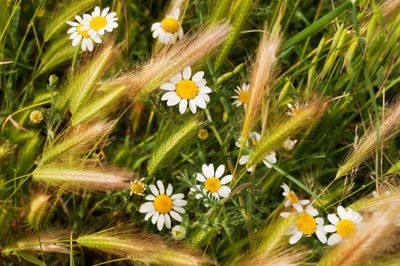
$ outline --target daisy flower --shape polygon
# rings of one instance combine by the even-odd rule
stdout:
[[[238,107],[242,105],[243,104],[246,109],[246,107],[249,101],[249,85],[244,83],[243,82],[242,87],[236,86],[238,87],[234,90],[237,94],[237,95],[230,97],[236,100],[234,102],[233,104]]]
[[[196,192],[195,197],[198,199],[202,198],[205,195],[211,195],[215,200],[219,200],[220,197],[225,198],[229,197],[231,190],[227,185],[232,179],[232,175],[227,175],[222,177],[225,171],[225,166],[220,164],[214,172],[214,165],[212,164],[207,165],[203,163],[202,168],[202,173],[197,173],[196,180],[204,184],[202,185],[197,185],[190,190]]]
[[[251,132],[249,135],[249,139],[251,140],[251,143],[247,140],[245,144],[246,149],[247,148],[252,148],[260,141],[261,137],[260,133],[255,132]],[[272,164],[273,165],[277,163],[276,152],[274,152],[274,151],[265,156],[263,160],[264,165],[268,168],[272,168]],[[242,165],[246,164],[249,160],[250,159],[250,155],[242,155],[239,159],[239,164]],[[240,141],[236,142],[236,146],[240,148]],[[251,167],[246,170],[250,172],[252,171],[252,167]]]
[[[288,110],[287,115],[291,116],[295,116],[295,115],[300,113],[304,110],[302,109],[308,106],[308,104],[306,103],[303,105],[302,105],[298,102],[297,102],[293,105],[290,103],[287,104],[288,109],[289,107],[289,112]]]
[[[292,140],[289,138],[285,140],[283,144],[283,148],[288,151],[291,151],[294,147],[297,142],[297,139]]]
[[[172,14],[166,16],[161,22],[157,22],[153,24],[152,25],[151,29],[153,38],[158,38],[160,42],[166,44],[170,44],[175,43],[178,38],[180,39],[184,36],[183,30],[179,21],[180,10],[179,8],[174,10]]]
[[[207,104],[210,100],[210,98],[207,94],[213,91],[210,88],[206,86],[206,81],[207,80],[203,79],[204,73],[203,71],[199,71],[192,76],[192,71],[190,66],[186,66],[181,74],[179,73],[171,78],[169,82],[161,84],[160,89],[167,91],[161,98],[162,101],[167,101],[167,106],[173,106],[179,104],[179,111],[182,115],[185,112],[188,105],[192,113],[196,113],[197,106],[198,107],[205,110]]]
[[[342,206],[337,206],[337,212],[339,217],[335,214],[329,214],[327,217],[331,224],[324,227],[326,231],[330,233],[335,233],[328,237],[328,245],[334,245],[340,242],[343,238],[347,238],[357,230],[357,225],[361,223],[363,217],[359,213],[350,209],[345,210]]]
[[[301,206],[301,211],[294,214],[285,212],[281,213],[281,217],[287,218],[291,215],[295,215],[294,223],[287,233],[289,235],[291,235],[289,242],[291,244],[295,244],[300,240],[302,236],[310,237],[311,235],[315,234],[320,241],[324,244],[327,242],[326,232],[324,228],[324,220],[320,217],[315,217],[318,215],[318,211],[309,204],[304,211]]]
[[[144,178],[142,178],[139,180],[130,181],[130,195],[135,194],[139,195],[144,196],[144,191],[146,190],[147,186],[143,181],[144,181]]]
[[[162,231],[164,224],[166,228],[171,228],[171,217],[177,221],[182,222],[182,218],[180,214],[186,213],[183,207],[187,205],[187,201],[183,199],[184,193],[172,194],[173,188],[171,184],[168,184],[166,191],[163,184],[159,179],[157,182],[157,188],[154,184],[149,186],[152,194],[148,195],[144,198],[149,201],[141,205],[139,211],[141,213],[146,213],[145,218],[146,221],[150,219],[153,224],[157,224],[158,231]]]
[[[290,190],[289,186],[286,184],[284,183],[280,186],[282,187],[284,191],[284,192],[281,194],[287,198],[287,199],[284,204],[285,207],[293,206],[298,212],[301,212],[303,210],[302,206],[304,206],[310,203],[310,201],[308,200],[299,200],[297,196],[294,191]]]
[[[70,38],[72,41],[72,45],[75,46],[79,44],[80,42],[81,46],[81,49],[84,51],[88,50],[89,52],[93,51],[94,45],[93,43],[100,43],[102,42],[100,38],[99,38],[97,34],[93,34],[91,37],[89,33],[88,34],[87,28],[85,25],[86,21],[80,16],[75,16],[76,21],[67,21],[67,22],[71,27],[68,31],[67,33],[70,34]]]
[[[103,35],[105,34],[105,31],[110,32],[112,32],[114,28],[117,28],[118,26],[117,22],[115,22],[119,19],[116,17],[116,12],[112,12],[108,13],[109,11],[109,7],[106,8],[101,11],[99,6],[96,6],[94,10],[91,15],[87,14],[84,14],[83,16],[85,23],[85,28],[90,36]]]

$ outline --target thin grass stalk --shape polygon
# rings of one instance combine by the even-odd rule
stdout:
[[[133,179],[134,174],[124,170],[113,167],[109,167],[97,168],[93,166],[56,165],[43,165],[33,170],[32,175],[33,181],[41,183],[44,185],[54,188],[60,188],[68,191],[77,192],[82,190],[95,191],[107,191],[129,189],[129,181]]]
[[[224,41],[231,27],[226,23],[220,23],[202,29],[190,35],[185,36],[183,39],[171,46],[164,47],[158,54],[142,67],[107,83],[106,86],[119,86],[124,85],[128,88],[126,93],[132,98],[139,98],[144,97],[152,92],[156,89],[166,80],[181,70],[187,65],[192,65],[210,53]]]
[[[32,200],[30,206],[30,208],[27,219],[28,223],[33,229],[37,230],[41,224],[45,216],[47,210],[49,206],[48,199],[49,201],[49,195],[40,194],[39,195],[35,195],[35,196]]]
[[[13,255],[17,255],[21,252],[30,252],[38,254],[45,252],[46,253],[56,253],[69,254],[69,249],[65,247],[61,242],[67,238],[67,232],[60,230],[54,230],[40,233],[35,235],[29,236],[19,239],[13,244],[3,247],[1,251],[2,255],[7,256]]]
[[[105,136],[110,133],[114,124],[113,122],[108,122],[100,121],[95,123],[89,123],[76,126],[72,127],[67,131],[62,139],[51,144],[44,149],[42,158],[37,165],[41,165],[59,159],[71,159],[76,160],[78,156],[89,153],[95,146],[104,141]]]
[[[268,34],[266,28],[259,46],[253,69],[253,70],[250,82],[249,97],[249,102],[247,107],[245,110],[245,116],[243,121],[243,125],[241,133],[241,146],[243,148],[250,132],[253,128],[261,115],[261,104],[266,98],[269,92],[269,87],[267,84],[270,80],[274,64],[276,63],[278,53],[281,39],[281,35],[278,30],[275,30],[273,35]]]
[[[378,134],[380,139],[379,140],[382,145],[388,140],[394,136],[399,133],[400,129],[399,125],[400,123],[400,100],[397,100],[387,112],[386,110],[386,116],[382,122],[378,132],[378,130],[375,125],[371,125],[364,136],[359,140],[359,145],[352,150],[343,164],[339,168],[336,175],[336,179],[344,176],[351,172],[354,169],[370,158],[377,148]]]
[[[73,19],[74,16],[79,15],[90,9],[94,7],[97,1],[95,0],[74,0],[72,1],[65,1],[64,6],[60,8],[57,12],[57,16],[50,20],[50,22],[45,28],[44,38],[46,42],[55,35],[67,27],[66,21]]]
[[[266,252],[264,254],[260,254],[253,257],[250,257],[244,261],[237,265],[244,266],[283,266],[281,265],[290,266],[297,266],[304,265],[304,261],[305,257],[310,253],[305,250],[301,248],[297,247],[295,248],[288,248],[275,252],[271,254]]]
[[[308,105],[295,115],[285,121],[274,127],[274,129],[266,136],[262,137],[255,147],[254,151],[251,154],[250,160],[248,162],[246,167],[250,167],[259,163],[264,159],[267,154],[279,148],[286,139],[293,135],[297,133],[301,130],[309,127],[316,123],[323,115],[327,109],[327,101],[320,99],[314,99],[308,103]]]
[[[174,126],[167,128],[163,134],[160,134],[157,140],[156,145],[150,157],[148,165],[148,174],[151,175],[160,170],[168,166],[168,162],[172,160],[176,157],[177,153],[191,141],[196,135],[200,127],[201,123],[200,124],[196,118],[189,120],[182,125],[177,128]]]

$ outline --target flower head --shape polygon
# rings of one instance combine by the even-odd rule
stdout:
[[[294,147],[297,142],[297,139],[292,140],[289,138],[285,140],[283,144],[283,148],[288,151],[291,151]]]
[[[134,194],[144,196],[144,191],[146,190],[147,186],[143,181],[144,181],[144,178],[142,178],[139,180],[130,181],[130,195]]]
[[[281,194],[286,197],[286,200],[284,204],[285,207],[293,206],[298,212],[301,212],[303,210],[302,206],[304,206],[310,203],[310,201],[308,200],[299,200],[295,192],[291,190],[287,184],[283,183],[281,186],[284,190],[285,191]]]
[[[109,7],[106,8],[102,10],[97,5],[91,15],[87,14],[83,14],[85,28],[84,26],[84,28],[91,37],[99,35],[104,35],[105,31],[110,32],[112,32],[114,28],[118,28],[118,23],[116,22],[118,19],[116,16],[116,12],[112,12],[108,13],[109,11]]]
[[[94,48],[94,44],[92,43],[100,43],[102,42],[98,35],[96,34],[90,35],[86,26],[84,25],[88,22],[80,16],[75,16],[76,21],[67,21],[67,22],[71,27],[68,31],[67,33],[70,34],[70,38],[72,41],[72,45],[75,46],[79,44],[80,42],[81,48],[84,52],[85,51],[87,50],[91,52]]]
[[[152,25],[151,29],[153,38],[158,38],[160,42],[166,44],[170,44],[175,43],[178,38],[180,39],[184,36],[183,30],[179,21],[180,9],[178,8],[174,10],[172,14],[166,16],[161,22],[157,22]]]
[[[302,105],[298,102],[294,102],[296,103],[293,105],[290,103],[287,104],[289,111],[286,113],[290,116],[294,116],[303,112],[303,109],[309,105],[306,103]]]
[[[179,103],[179,111],[181,114],[185,112],[188,105],[192,113],[196,113],[197,107],[205,109],[210,99],[208,95],[212,90],[206,86],[206,81],[207,80],[203,79],[204,74],[203,70],[198,72],[192,76],[192,71],[190,66],[186,66],[181,74],[179,73],[171,78],[170,82],[164,83],[160,86],[161,89],[167,91],[162,97],[161,100],[166,101],[168,106],[173,106]]]
[[[39,110],[35,110],[31,112],[29,116],[30,121],[34,124],[38,124],[43,121],[44,115],[43,117],[43,113]]]
[[[251,149],[260,141],[261,137],[260,133],[254,132],[250,132],[248,141],[247,139],[244,147]],[[263,160],[264,165],[268,168],[272,168],[272,164],[273,165],[277,163],[276,152],[272,151],[272,152],[265,156]],[[242,155],[239,159],[239,164],[242,165],[246,164],[249,160],[250,159],[250,155]],[[240,148],[240,143],[238,140],[235,145]],[[246,170],[250,172],[252,171],[252,167],[251,167]]]
[[[327,217],[331,224],[324,227],[325,230],[330,233],[335,233],[330,235],[328,239],[328,245],[334,245],[340,242],[344,238],[351,236],[357,229],[358,224],[360,224],[362,220],[362,216],[359,213],[348,208],[347,210],[341,206],[337,206],[337,212],[339,217],[335,214],[329,214]]]
[[[225,166],[220,164],[214,172],[214,165],[212,164],[207,165],[203,163],[202,168],[202,173],[197,173],[196,180],[201,183],[204,183],[201,185],[197,185],[190,190],[196,192],[195,197],[199,199],[204,197],[204,195],[209,195],[214,199],[219,201],[220,197],[225,198],[229,197],[231,190],[227,185],[232,179],[232,175],[227,175],[223,177],[225,170]]]
[[[243,83],[241,87],[237,86],[236,90],[234,91],[238,94],[230,98],[236,99],[233,104],[238,107],[242,105],[243,103],[244,107],[246,107],[249,101],[249,95],[250,97],[249,90],[249,85],[244,83]]]
[[[315,234],[320,241],[325,244],[327,242],[326,233],[324,226],[324,220],[320,217],[315,217],[318,215],[318,211],[309,204],[304,211],[301,206],[301,211],[294,213],[281,213],[281,216],[285,218],[289,217],[291,215],[295,215],[294,223],[287,233],[289,235],[291,235],[289,242],[291,244],[295,244],[300,240],[302,236],[308,237]]]
[[[174,240],[181,240],[185,238],[186,236],[186,231],[185,227],[184,227],[180,225],[174,225],[176,226],[172,227],[171,234]]]
[[[150,185],[149,187],[152,193],[146,196],[145,199],[149,201],[145,203],[140,206],[139,212],[146,213],[145,218],[146,221],[151,218],[151,222],[157,225],[158,230],[162,231],[164,224],[166,228],[171,228],[171,217],[177,221],[181,222],[182,220],[180,213],[185,213],[183,206],[187,206],[187,201],[183,199],[184,193],[172,194],[173,188],[171,184],[168,184],[166,191],[162,182],[159,180],[155,183],[157,183],[157,187],[154,185]]]
[[[203,129],[199,130],[198,134],[198,138],[202,140],[206,140],[207,139],[209,134],[208,133],[207,129]]]

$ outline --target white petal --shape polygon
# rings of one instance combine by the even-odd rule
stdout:
[[[70,34],[77,31],[77,28],[75,27],[70,28],[67,32],[67,34]]]
[[[159,195],[158,189],[157,189],[155,185],[150,185],[149,187],[151,191],[153,194],[154,195],[156,196]]]
[[[297,212],[301,213],[302,211],[303,213],[303,207],[299,204],[293,204],[293,206]]]
[[[153,23],[151,27],[151,31],[153,31],[161,26],[161,23],[159,22],[155,22],[157,23]]]
[[[154,224],[156,224],[158,220],[160,213],[159,212],[155,212],[155,213],[152,218],[151,222]]]
[[[171,227],[171,222],[169,214],[165,214],[164,216],[165,220],[165,224],[166,228],[170,229]]]
[[[195,102],[197,106],[198,106],[203,109],[207,108],[206,107],[206,103],[205,100],[201,97],[200,96],[196,96],[194,99]]]
[[[205,164],[202,165],[202,169],[203,175],[207,178],[209,178],[214,176],[214,168],[210,168],[210,166],[208,166]]]
[[[107,14],[109,10],[109,7],[105,7],[107,8],[103,9],[102,13],[101,11],[101,16],[105,17]]]
[[[282,212],[281,211],[280,216],[284,218],[288,218],[291,214],[290,212]]]
[[[324,226],[324,230],[329,233],[337,232],[336,231],[336,226],[331,224],[332,225],[326,225]]]
[[[162,97],[161,98],[162,101],[169,101],[167,100],[178,98],[179,100],[179,97],[177,95],[175,91],[169,91],[165,93],[164,93]]]
[[[324,223],[324,219],[320,217],[316,217],[318,218],[315,218],[315,220],[318,226],[319,225],[323,225]]]
[[[179,73],[177,74],[171,78],[170,77],[170,82],[174,84],[176,84],[180,81],[182,80],[182,76],[181,73]]]
[[[164,90],[171,91],[175,90],[175,85],[171,83],[165,83],[161,84],[160,88]]]
[[[188,101],[186,99],[182,99],[179,104],[179,112],[182,114],[185,112],[188,104]]]
[[[181,98],[175,94],[175,97],[170,98],[169,100],[168,98],[167,105],[168,106],[173,106],[177,104],[181,101]]]
[[[339,221],[339,219],[336,214],[328,214],[327,217],[330,223],[333,223],[331,224],[336,225]]]
[[[239,160],[239,164],[242,165],[246,164],[249,160],[250,159],[250,155],[244,155],[242,156],[241,156]]]
[[[231,191],[231,189],[227,186],[220,186],[222,187],[218,190],[218,194],[222,197],[226,198],[230,196],[229,195]]]
[[[180,27],[178,33],[179,39],[182,39],[184,35],[184,33],[182,27]]]
[[[73,39],[72,44],[72,46],[75,46],[81,41],[82,37],[83,36],[79,35],[77,37]]]
[[[303,234],[299,231],[298,231],[292,235],[289,240],[289,242],[290,244],[294,244],[298,242],[301,238]]]
[[[181,215],[176,212],[172,210],[168,213],[172,216],[171,217],[180,222],[182,222],[182,218]]]
[[[286,200],[284,203],[284,207],[288,207],[292,205],[291,201],[290,200]]]
[[[336,234],[332,234],[328,239],[327,244],[331,246],[334,245],[338,243],[342,240],[342,237],[339,235],[335,233]]]
[[[100,14],[100,7],[98,6],[97,5],[92,13],[93,18],[95,16],[99,16]]]
[[[220,178],[223,174],[225,171],[225,166],[223,165],[219,165],[216,170],[215,173],[215,177]]]
[[[346,211],[342,206],[338,206],[337,210],[338,214],[341,219],[346,219]]]
[[[178,199],[183,199],[184,198],[184,194],[182,193],[178,193],[173,195],[172,194],[171,199],[175,200]]]
[[[151,201],[153,201],[155,198],[155,196],[150,194],[146,196],[145,199]]]
[[[202,87],[206,85],[206,83],[207,83],[205,79],[201,79],[200,81],[196,82],[196,84],[198,87]]]
[[[211,93],[212,91],[209,87],[205,86],[199,86],[199,92],[207,94],[205,93]]]
[[[327,242],[327,238],[325,233],[318,229],[316,230],[316,234],[317,238],[321,241],[321,243],[325,244]]]
[[[159,189],[160,194],[164,194],[165,193],[165,189],[163,184],[159,179],[157,182],[157,185]]]
[[[181,9],[177,8],[172,12],[171,16],[174,18],[178,20],[179,18],[180,10]]]
[[[197,72],[197,73],[193,75],[192,80],[194,82],[199,86],[199,84],[197,84],[203,77],[204,76],[204,72],[202,71],[201,71]]]
[[[192,100],[189,100],[189,105],[190,111],[194,114],[196,113],[197,109],[196,103]]]
[[[314,216],[318,215],[318,210],[313,207],[310,205],[309,204],[306,208],[306,212],[311,215]]]
[[[359,213],[354,211],[353,214],[353,216],[351,218],[352,221],[357,224],[361,222],[363,219],[363,218]]]
[[[146,221],[156,213],[154,212],[150,212],[146,213],[144,220]]]
[[[173,200],[173,205],[176,206],[180,207],[185,206],[187,205],[187,201],[182,199],[175,199],[177,200]]]
[[[166,193],[169,197],[172,193],[173,191],[173,188],[171,184],[168,184],[166,192]]]
[[[190,79],[191,75],[191,70],[190,66],[186,66],[183,70],[182,77],[183,75],[183,79],[188,80]]]
[[[196,180],[200,182],[204,182],[206,180],[204,176],[200,173],[197,173],[197,175]]]
[[[144,213],[151,212],[155,210],[154,207],[153,202],[147,202],[143,204],[140,207],[139,211],[140,213]]]
[[[310,203],[310,200],[299,200],[299,202],[297,202],[301,205],[306,205]]]
[[[179,213],[185,213],[185,209],[179,206],[173,206],[173,210],[174,210]]]
[[[160,214],[159,219],[158,217],[157,227],[160,232],[163,228],[165,217],[164,219],[164,214]]]
[[[199,93],[199,96],[204,99],[205,102],[210,102],[210,98],[207,94]]]
[[[221,179],[221,184],[224,185],[228,183],[232,180],[232,175],[227,175]]]
[[[162,29],[161,28],[157,28],[153,31],[152,36],[154,38],[155,38],[159,37],[162,32]]]

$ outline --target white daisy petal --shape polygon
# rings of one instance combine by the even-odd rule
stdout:
[[[208,166],[205,164],[202,165],[202,169],[203,175],[207,178],[209,178],[214,176],[214,172],[212,167],[212,169]]]
[[[196,180],[200,182],[204,182],[206,180],[204,176],[202,174],[198,173],[197,174]]]
[[[189,80],[191,76],[191,70],[190,66],[186,66],[183,70],[183,74],[182,72],[183,76],[182,74],[184,80]]]
[[[200,96],[196,96],[194,99],[195,102],[197,106],[198,106],[203,109],[205,109],[207,105],[206,104],[205,100],[201,97]]]
[[[218,189],[218,194],[222,197],[226,198],[230,196],[229,195],[231,191],[231,189],[227,186],[221,186],[219,190]]]
[[[328,237],[327,244],[331,246],[336,244],[340,242],[342,239],[343,238],[339,235],[335,233],[336,234],[332,234],[329,238]]]
[[[175,91],[169,91],[165,93],[164,93],[162,97],[161,98],[162,101],[169,101],[167,100],[178,98],[180,101],[179,95],[178,97]]]
[[[175,219],[177,221],[182,222],[182,218],[180,214],[172,210],[169,212],[169,213],[173,219]]]
[[[165,219],[164,217],[164,214],[160,214],[160,215],[157,222],[157,227],[160,232],[163,228]]]
[[[155,196],[150,194],[146,196],[145,199],[151,201],[153,201],[155,198]]]
[[[174,206],[173,209],[174,210],[179,213],[185,213],[185,209],[179,206]]]
[[[178,193],[173,195],[172,194],[171,199],[175,200],[178,199],[183,199],[184,198],[184,194],[182,193]]]
[[[339,218],[335,215],[337,214],[328,214],[327,217],[330,223],[333,223],[331,224],[335,225],[339,222]]]
[[[164,215],[165,223],[166,228],[170,229],[171,227],[171,222],[169,214],[166,214]]]
[[[324,228],[325,231],[329,233],[337,232],[336,231],[336,226],[334,225],[325,225]]]
[[[181,98],[179,96],[175,95],[175,96],[169,99],[168,98],[167,105],[168,106],[173,106],[177,104],[181,101]]]
[[[316,233],[317,238],[321,241],[321,243],[325,244],[327,241],[326,233],[325,235],[324,232],[320,231],[322,230],[317,229],[315,233]]]
[[[241,156],[239,160],[239,164],[242,165],[246,164],[249,160],[250,159],[250,155],[244,155],[242,156]]]
[[[196,113],[197,109],[196,103],[192,100],[189,100],[189,107],[190,111],[194,114]]]
[[[303,234],[299,231],[298,231],[292,235],[289,240],[289,243],[293,245],[294,244],[298,242],[301,238]]]
[[[165,193],[165,189],[163,183],[159,180],[156,182],[159,189],[160,194],[164,194]]]
[[[181,73],[179,73],[177,74],[171,78],[170,77],[170,82],[174,84],[176,84],[180,81],[182,80],[182,76]]]
[[[288,218],[292,213],[288,212],[282,212],[281,211],[280,216],[284,218]]]
[[[177,199],[173,201],[173,205],[176,206],[180,207],[185,206],[187,205],[187,201],[185,200],[179,199]]]
[[[205,86],[199,86],[199,92],[204,93],[211,93],[212,91],[209,87]]]
[[[155,22],[157,23],[153,23],[151,27],[151,31],[153,31],[161,26],[161,23],[159,22]]]
[[[155,213],[156,212],[149,212],[147,213],[146,214],[144,220],[146,221],[150,219]]]
[[[168,196],[171,196],[172,192],[173,192],[173,188],[171,184],[168,184],[167,188],[166,193]]]
[[[227,175],[221,179],[221,184],[224,185],[228,183],[232,180],[232,175]]]
[[[171,83],[162,83],[160,87],[162,90],[173,91],[175,90],[175,85]]]
[[[180,101],[179,106],[179,112],[182,114],[185,112],[188,104],[188,101],[185,99],[184,99]]]
[[[204,75],[204,72],[202,71],[200,71],[198,72],[197,73],[193,75],[192,80],[192,81],[196,83],[196,85],[200,86],[199,87],[203,85],[199,85],[198,82],[200,82],[202,79]]]
[[[149,187],[153,195],[158,196],[159,194],[159,192],[155,185],[150,185]]]
[[[139,211],[140,213],[144,213],[151,212],[155,210],[154,207],[154,206],[153,202],[147,202],[143,204],[140,207]]]
[[[156,224],[158,220],[160,213],[159,212],[155,212],[152,218],[151,222],[154,224]]]
[[[337,209],[338,214],[341,220],[342,219],[346,219],[346,211],[342,206],[338,206]]]
[[[216,170],[215,173],[215,177],[220,178],[223,174],[225,171],[225,166],[223,165],[219,165]]]

